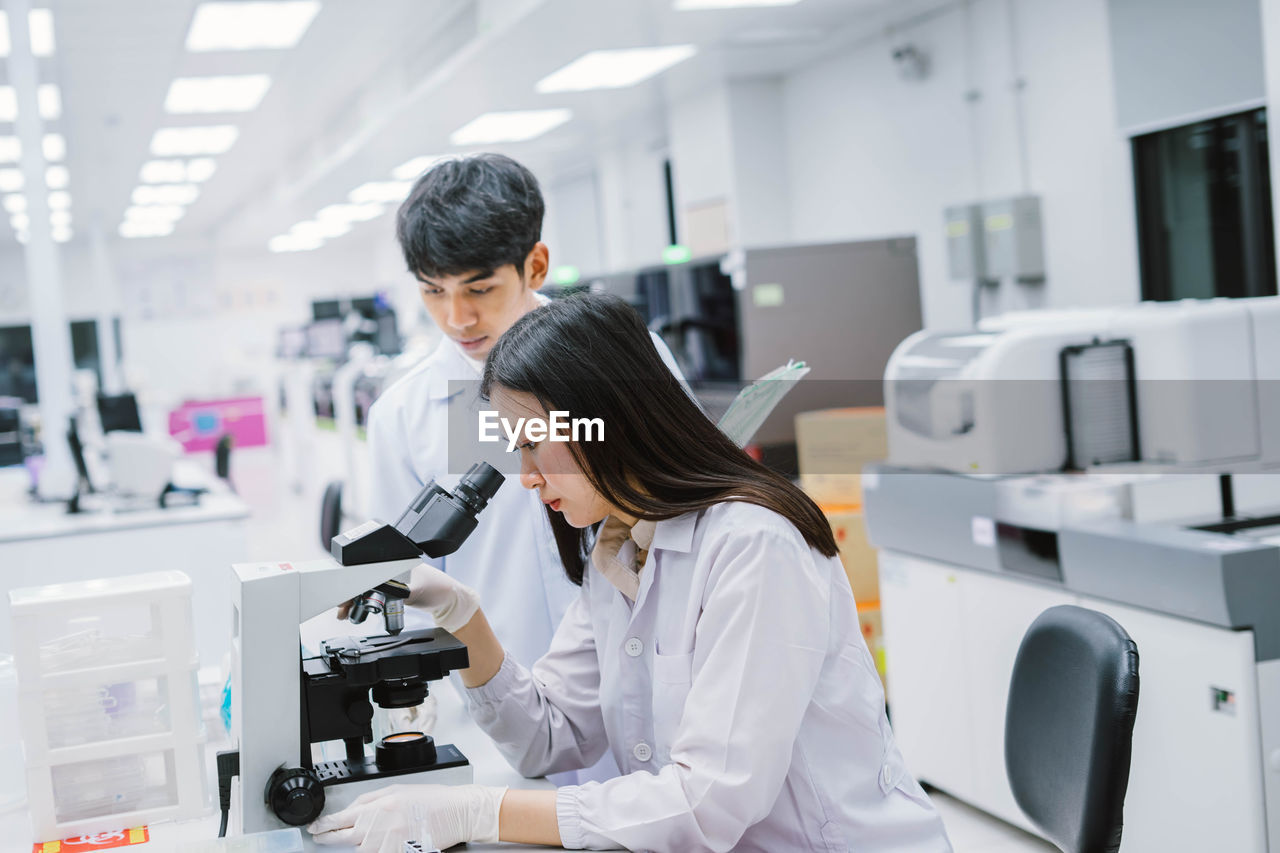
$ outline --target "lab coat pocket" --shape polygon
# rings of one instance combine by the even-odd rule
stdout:
[[[654,654],[653,661],[653,730],[656,752],[663,764],[669,762],[670,754],[683,713],[691,686],[693,653],[677,655]]]

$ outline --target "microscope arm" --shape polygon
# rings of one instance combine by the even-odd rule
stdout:
[[[297,564],[300,575],[300,616],[303,621],[326,611],[411,570],[422,562],[419,557],[353,566],[341,566],[330,558]]]

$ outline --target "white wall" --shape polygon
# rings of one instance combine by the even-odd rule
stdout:
[[[948,279],[942,224],[942,209],[950,204],[1029,191],[1042,196],[1047,270],[1046,304],[1056,306],[1136,302],[1139,294],[1129,148],[1116,128],[1105,0],[1020,0],[1016,3],[1017,43],[1024,82],[1027,180],[1024,187],[1006,0],[974,0],[968,12],[961,3],[920,24],[869,41],[852,50],[808,67],[784,80],[792,238],[804,242],[915,233],[919,240],[923,312],[927,327],[960,327],[970,323],[970,286]],[[910,42],[930,55],[932,73],[922,81],[902,80],[891,58],[891,48]]]

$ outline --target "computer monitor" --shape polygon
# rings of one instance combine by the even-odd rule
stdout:
[[[342,320],[334,318],[314,321],[306,327],[307,355],[312,358],[326,358],[341,360],[346,357],[347,342]]]
[[[97,403],[103,434],[117,431],[143,432],[139,409],[135,395],[130,393],[115,395],[97,395]]]
[[[24,449],[22,439],[20,410],[15,407],[0,406],[0,467],[21,464],[24,459]]]
[[[340,319],[342,315],[342,310],[339,300],[316,300],[312,302],[312,309],[313,319],[317,321],[332,319]]]
[[[0,395],[18,397],[29,403],[38,403],[31,326],[26,325],[0,328]]]

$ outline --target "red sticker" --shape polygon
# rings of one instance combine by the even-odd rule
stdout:
[[[94,851],[142,844],[149,841],[149,831],[147,826],[72,837],[60,841],[38,842],[33,845],[33,853],[75,853],[79,851]]]

